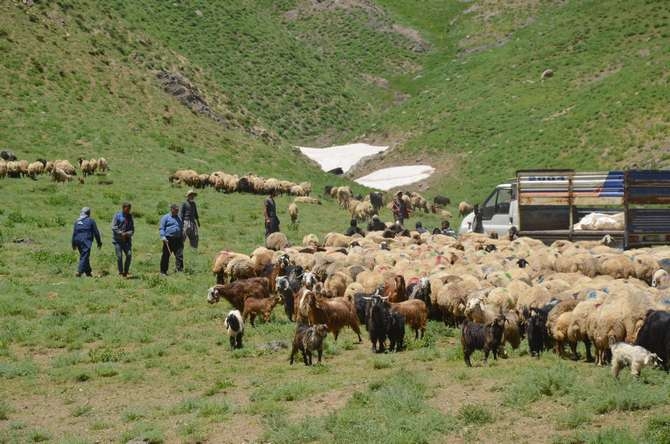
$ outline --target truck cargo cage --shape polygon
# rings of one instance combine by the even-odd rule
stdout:
[[[630,170],[625,172],[624,185],[624,200],[626,228],[624,243],[625,248],[630,248],[666,244],[670,244],[670,170]]]

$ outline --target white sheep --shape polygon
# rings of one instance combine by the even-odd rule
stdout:
[[[229,339],[230,343],[231,349],[240,348],[243,346],[242,341],[244,330],[244,324],[242,316],[239,310],[231,310],[227,316],[224,322]]]
[[[295,224],[297,223],[299,212],[298,207],[295,203],[291,203],[288,208],[288,212],[292,223]]]
[[[663,269],[659,269],[653,274],[651,286],[655,288],[661,289],[665,289],[670,287],[670,274]]]
[[[631,366],[631,374],[637,379],[640,375],[642,368],[649,366],[657,366],[660,362],[659,357],[655,354],[640,346],[631,345],[623,342],[612,343],[610,347],[612,354],[612,375],[617,379],[621,369],[627,366]]]

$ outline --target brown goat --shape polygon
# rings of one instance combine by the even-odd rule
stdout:
[[[222,297],[232,304],[235,309],[243,311],[245,299],[250,298],[260,299],[269,298],[270,294],[269,287],[269,283],[267,278],[258,278],[243,279],[224,285],[217,285],[209,289],[208,294],[207,301],[211,304],[218,302]]]
[[[416,299],[412,299],[403,302],[391,304],[391,311],[399,313],[405,317],[405,324],[410,326],[415,333],[415,340],[423,337],[425,333],[428,313],[426,305],[422,300]],[[421,334],[419,337],[419,330]]]
[[[250,318],[251,325],[255,327],[254,321],[257,315],[262,315],[265,322],[268,322],[274,307],[283,299],[279,296],[264,299],[248,298],[245,299],[244,304],[243,318],[246,323],[247,318]]]
[[[392,303],[397,303],[402,302],[407,300],[406,291],[406,285],[404,277],[401,275],[396,275],[393,279],[386,282],[384,288],[384,297],[388,298],[388,301]]]
[[[348,326],[357,334],[359,342],[362,342],[359,325],[354,306],[349,300],[341,297],[333,298],[328,298],[318,295],[311,291],[306,291],[303,297],[304,303],[307,307],[309,325],[326,324],[329,331],[333,333],[335,341],[337,340],[340,330],[346,326]]]

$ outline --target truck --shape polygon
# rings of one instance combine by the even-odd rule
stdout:
[[[670,170],[636,170],[593,172],[577,172],[573,170],[553,170],[519,170],[514,179],[497,186],[484,201],[462,220],[459,233],[478,231],[505,236],[511,233],[538,239],[548,244],[561,239],[576,240],[599,240],[608,234],[615,245],[625,249],[670,244]],[[605,229],[581,229],[579,222],[589,215],[593,217],[612,217],[622,222],[616,226],[610,226]]]

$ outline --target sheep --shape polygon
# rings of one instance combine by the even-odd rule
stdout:
[[[610,347],[612,355],[612,374],[614,378],[618,378],[619,372],[626,366],[630,365],[631,369],[631,373],[635,378],[639,378],[642,368],[649,366],[655,367],[659,364],[659,357],[655,354],[640,346],[627,344],[622,342],[611,343]]]
[[[332,332],[336,341],[340,331],[344,326],[348,326],[357,334],[359,342],[362,342],[358,320],[356,316],[353,304],[345,298],[335,298],[329,299],[318,295],[311,291],[306,291],[303,297],[305,306],[307,307],[307,316],[310,324],[318,324],[325,323],[328,327],[328,331]]]
[[[608,275],[616,279],[625,279],[635,274],[634,263],[626,256],[618,254],[610,255],[600,258],[597,265],[598,274],[603,275]]]
[[[324,287],[327,295],[330,297],[343,297],[347,287],[352,281],[350,277],[346,274],[342,272],[335,272],[326,279],[324,283]]]
[[[226,328],[227,333],[229,337],[230,345],[231,349],[240,349],[243,347],[242,340],[244,332],[244,322],[239,310],[231,310],[225,319],[224,324]]]
[[[19,178],[21,175],[21,170],[18,161],[10,161],[6,163],[7,172],[7,176],[13,178]]]
[[[305,366],[312,366],[312,352],[317,351],[318,358],[317,362],[321,364],[323,351],[323,342],[327,335],[328,331],[328,327],[324,324],[314,325],[310,326],[303,324],[297,326],[293,341],[292,351],[289,358],[290,365],[293,365],[295,354],[300,350]]]
[[[410,197],[411,205],[412,209],[416,211],[417,210],[423,209],[425,213],[429,213],[428,203],[426,199],[420,194],[416,192],[412,192],[409,196]]]
[[[53,163],[53,169],[60,169],[69,175],[74,176],[76,175],[76,171],[74,167],[68,160],[55,160]]]
[[[84,176],[85,177],[94,173],[93,165],[87,160],[83,158],[80,157],[78,160],[80,170],[81,170]]]
[[[98,160],[98,168],[100,172],[106,172],[109,170],[109,166],[107,161],[104,157],[100,157]]]
[[[282,250],[290,246],[288,239],[284,233],[279,232],[275,232],[270,234],[265,240],[266,246],[269,249],[276,251]]]
[[[423,338],[426,328],[428,311],[427,311],[426,305],[423,301],[416,299],[395,303],[391,303],[391,311],[398,313],[404,316],[406,324],[410,326],[415,333],[415,339]]]
[[[272,311],[277,304],[282,301],[281,295],[265,299],[248,298],[244,300],[243,318],[245,322],[250,316],[250,320],[252,327],[255,327],[254,321],[257,315],[262,315],[265,322],[269,322]]]
[[[216,284],[225,284],[227,266],[233,259],[239,257],[243,258],[247,258],[246,255],[241,254],[228,251],[220,251],[215,257],[212,266],[212,271],[216,276]]]
[[[270,286],[267,278],[252,278],[239,280],[232,283],[221,285],[217,285],[208,289],[207,301],[211,304],[217,303],[222,296],[225,299],[236,309],[242,311],[244,310],[244,301],[248,298],[255,298],[260,299],[269,298],[270,294]]]
[[[665,289],[670,287],[670,275],[667,271],[663,269],[658,269],[653,275],[651,283],[651,286],[658,289]]]
[[[465,201],[461,201],[458,206],[459,214],[462,216],[469,214],[473,211],[473,206],[467,202]]]
[[[347,186],[343,186],[335,189],[336,191],[336,197],[339,205],[343,208],[348,208],[352,195],[351,189]]]
[[[225,271],[225,276],[227,276],[230,283],[240,279],[246,279],[256,277],[257,273],[256,269],[252,260],[245,256],[238,256],[231,259],[227,265]]]
[[[16,163],[18,163],[18,169],[20,174],[25,177],[29,175],[29,169],[28,171],[29,166],[29,162],[25,160],[20,160]]]
[[[16,161],[17,159],[16,155],[11,151],[9,150],[3,150],[1,151],[0,152],[0,158],[5,161]]]
[[[351,241],[351,237],[338,233],[328,233],[324,239],[324,247],[344,247],[344,248],[348,247]]]
[[[37,162],[33,162],[28,165],[28,176],[30,177],[34,180],[36,180],[36,176],[41,175],[44,171],[44,167],[46,162],[36,161]]]
[[[72,180],[72,176],[66,173],[66,172],[59,168],[54,168],[53,172],[52,173],[52,179],[53,181],[62,183],[71,181]]]
[[[472,367],[470,357],[475,350],[484,350],[484,363],[486,363],[490,352],[493,353],[494,360],[497,360],[497,354],[502,342],[505,320],[503,317],[498,317],[486,325],[469,321],[464,322],[461,329],[461,342],[463,350],[465,363],[468,367]]]
[[[299,185],[293,185],[290,189],[289,191],[291,195],[296,196],[306,196],[307,194],[305,190]]]
[[[312,190],[312,185],[310,182],[306,182],[306,181],[298,184],[303,190],[305,194],[305,196],[309,196],[311,194]]]
[[[292,224],[296,224],[298,219],[299,212],[298,207],[295,203],[291,203],[288,208],[288,211]]]
[[[320,246],[319,238],[314,234],[311,234],[311,233],[304,236],[302,241],[302,245],[308,247],[315,247],[315,248]]]
[[[307,196],[300,196],[295,198],[293,202],[297,204],[300,203],[321,205],[321,201],[319,199]]]

